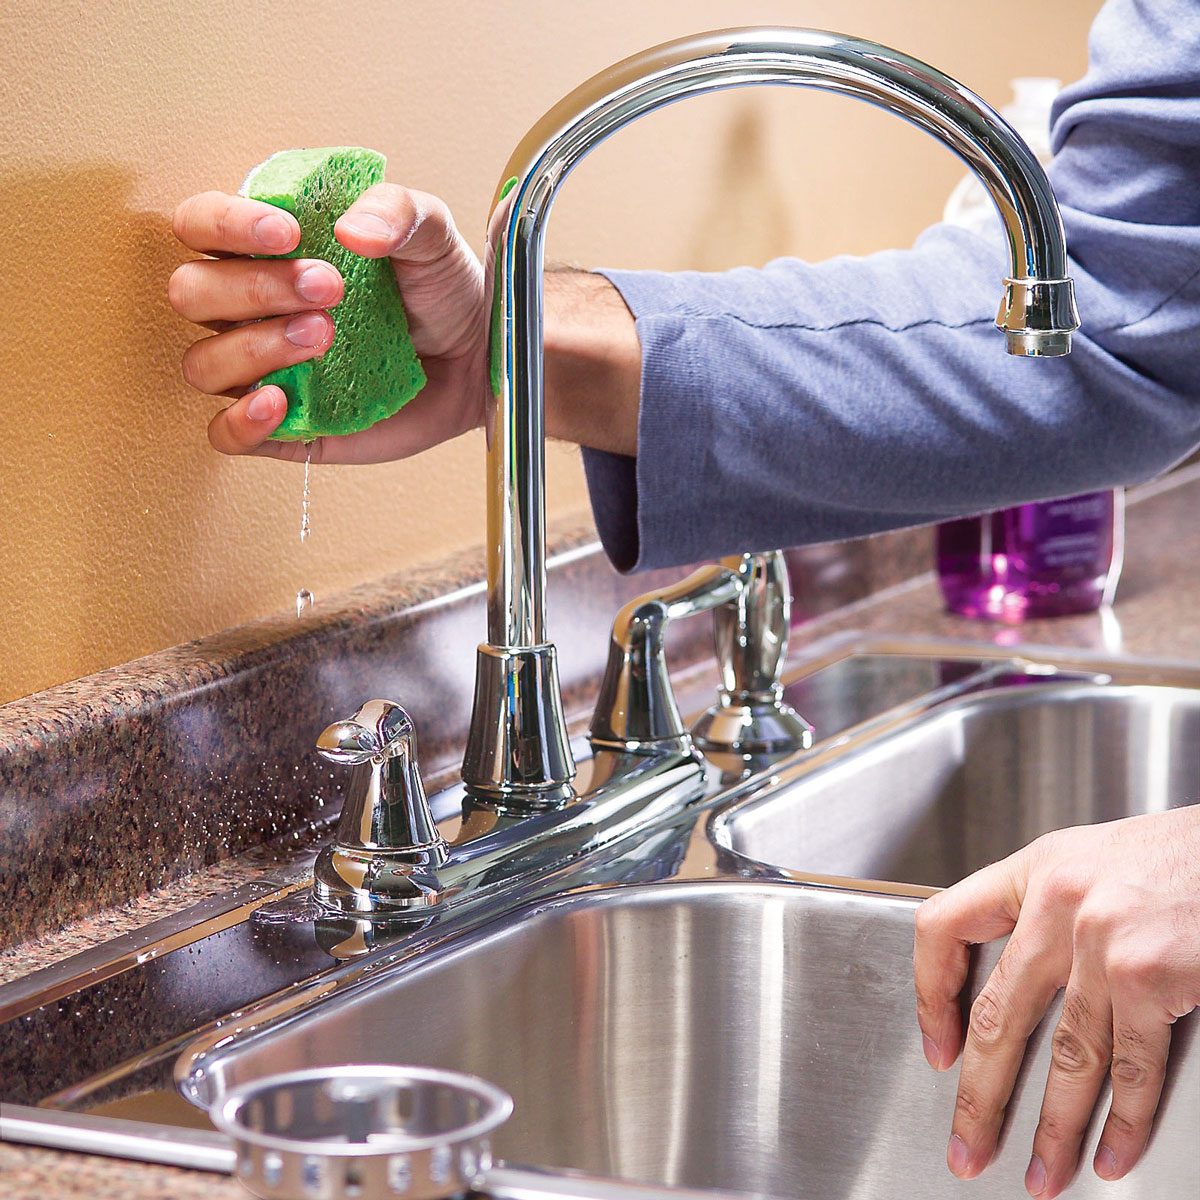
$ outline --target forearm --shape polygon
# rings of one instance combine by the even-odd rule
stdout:
[[[1069,358],[1043,361],[1009,358],[993,323],[998,287],[1008,267],[1001,254],[967,233],[939,228],[912,250],[813,265],[790,261],[721,275],[612,273],[634,314],[644,357],[636,464],[595,453],[585,456],[600,533],[611,556],[623,568],[673,565],[754,548],[834,540],[1132,482],[1162,470],[1200,440],[1200,414],[1188,392],[1162,382],[1171,360],[1154,354],[1160,375],[1111,350],[1105,342],[1124,335],[1124,323],[1091,333],[1088,312],[1101,310],[1104,289],[1078,271],[1085,325]],[[1157,332],[1145,321],[1125,342]],[[1155,317],[1176,320],[1170,304]],[[616,492],[626,497],[623,513],[613,503]]]
[[[546,430],[551,437],[592,449],[628,456],[636,455],[641,365],[641,350],[633,317],[617,289],[601,275],[570,269],[553,269],[545,276],[545,366]]]

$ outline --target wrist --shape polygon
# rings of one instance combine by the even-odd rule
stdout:
[[[551,269],[545,276],[545,382],[547,435],[586,447],[631,456],[636,454],[641,368],[641,349],[634,318],[617,289],[601,275],[570,269]]]

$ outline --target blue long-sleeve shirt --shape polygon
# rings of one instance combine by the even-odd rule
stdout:
[[[722,273],[605,271],[635,314],[643,355],[637,458],[587,451],[584,457],[593,509],[605,549],[622,570],[671,565],[747,550],[841,539],[1030,501],[1132,483],[1159,473],[1200,445],[1200,7],[1195,0],[1109,0],[1093,24],[1087,76],[1063,92],[1053,111],[1051,179],[1062,209],[1082,325],[1067,358],[1034,360],[1008,357],[993,322],[1008,261],[1000,242],[943,224],[926,231],[911,249],[811,264],[792,259]]]

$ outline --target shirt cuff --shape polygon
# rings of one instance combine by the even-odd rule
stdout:
[[[688,302],[676,274],[642,271],[599,270],[621,293],[635,318],[642,359],[636,458],[584,448],[583,461],[593,515],[605,553],[622,573],[689,564],[709,556],[710,548],[695,507],[698,480],[710,469],[714,435],[701,358],[688,346],[683,318]]]

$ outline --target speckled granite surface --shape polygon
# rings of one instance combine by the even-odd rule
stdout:
[[[456,765],[465,739],[474,681],[474,647],[485,631],[481,558],[475,553],[365,586],[325,603],[302,620],[274,617],[0,706],[0,949],[30,938],[103,906],[116,905],[274,838],[307,831],[339,809],[345,773],[318,759],[311,749],[317,732],[374,695],[400,700],[418,723],[423,768],[434,773]],[[604,666],[611,617],[629,598],[681,576],[677,570],[623,578],[606,563],[587,525],[555,529],[547,589],[550,633],[559,648],[559,670],[568,712],[592,694]],[[877,543],[799,552],[793,566],[804,612],[845,603],[917,570],[928,554],[928,534],[905,533]],[[681,623],[672,636],[673,662],[686,662],[709,653],[710,635],[703,622]]]
[[[0,1145],[0,1193],[8,1200],[247,1200],[249,1193],[231,1177],[209,1173],[10,1145]]]
[[[1191,468],[1167,484],[1145,489],[1129,513],[1127,568],[1114,611],[1010,628],[985,625],[942,614],[933,578],[927,575],[896,583],[929,563],[929,539],[910,535],[892,545],[856,546],[840,555],[822,547],[799,556],[800,608],[810,614],[827,607],[833,594],[843,602],[867,595],[880,584],[895,583],[889,590],[813,620],[794,632],[796,649],[840,631],[951,638],[1006,647],[1019,644],[1065,647],[1163,662],[1200,661],[1200,530],[1194,517],[1200,502],[1200,469]],[[216,1176],[4,1145],[0,1147],[0,1193],[15,1200],[82,1194],[148,1200],[152,1197],[237,1197],[246,1195],[233,1181]],[[265,850],[247,853],[125,905],[106,909],[65,929],[0,955],[0,980],[57,959],[176,910],[185,899],[188,903],[254,877],[270,866]],[[253,637],[242,633],[229,644],[248,644],[254,654]],[[12,715],[0,708],[0,731],[13,729],[4,722]],[[822,595],[822,572],[833,585]],[[872,556],[885,565],[871,565]]]
[[[195,872],[122,905],[103,908],[63,927],[9,947],[0,952],[0,985],[23,976],[142,927],[157,919],[261,877],[274,866],[274,858],[257,850],[224,861],[202,871]]]
[[[0,707],[0,947],[22,940],[104,905],[115,905],[276,837],[309,828],[339,808],[344,774],[315,757],[311,746],[319,730],[375,694],[400,699],[417,719],[424,766],[437,773],[460,755],[473,687],[474,647],[485,629],[480,556],[473,554],[359,588],[323,605],[302,620],[276,617],[166,651]],[[558,529],[553,543],[560,559],[548,583],[552,607],[557,607],[564,692],[586,686],[595,672],[592,637],[574,636],[610,615],[639,586],[604,567],[597,556],[571,553],[594,538],[589,527]],[[562,603],[563,593],[583,596],[580,603]]]

